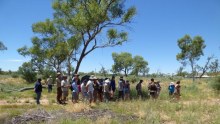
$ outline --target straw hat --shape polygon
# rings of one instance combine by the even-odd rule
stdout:
[[[170,85],[174,85],[174,82],[171,82]]]
[[[108,79],[103,82],[108,83],[111,81]]]

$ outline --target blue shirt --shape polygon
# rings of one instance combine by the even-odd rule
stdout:
[[[73,91],[71,92],[78,92],[78,88],[77,84],[73,81],[72,86]]]
[[[115,90],[116,86],[115,88],[115,80],[111,80],[110,86],[112,90]]]
[[[175,85],[169,85],[168,90],[169,88],[169,92],[173,93],[175,89]]]
[[[37,93],[42,92],[42,86],[40,82],[36,82],[35,85],[34,89],[35,87],[35,92]]]

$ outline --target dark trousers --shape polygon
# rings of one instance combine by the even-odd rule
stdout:
[[[120,98],[124,99],[124,92],[123,91],[119,91],[118,98],[119,100]]]
[[[107,102],[109,101],[110,97],[110,96],[109,92],[104,92],[104,101]]]
[[[48,85],[48,93],[52,92],[52,85]]]
[[[36,103],[39,104],[40,104],[40,102],[41,92],[36,92],[36,96],[37,94],[36,99]]]
[[[61,103],[62,97],[62,92],[61,87],[58,87],[57,90],[57,102]]]
[[[137,94],[139,98],[141,96],[142,99],[143,95],[141,90],[137,90]]]

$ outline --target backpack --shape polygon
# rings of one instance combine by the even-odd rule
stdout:
[[[149,88],[149,89],[153,91],[157,91],[157,86],[155,84],[151,84]]]

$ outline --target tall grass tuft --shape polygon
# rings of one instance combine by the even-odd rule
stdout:
[[[219,93],[220,93],[220,77],[216,77],[211,83],[211,87]]]

